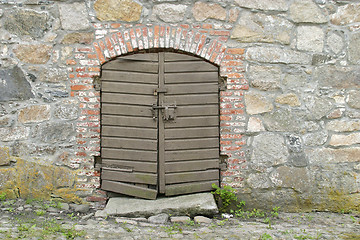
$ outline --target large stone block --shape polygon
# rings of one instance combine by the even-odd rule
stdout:
[[[0,141],[8,142],[9,141],[23,140],[27,139],[30,133],[30,128],[28,127],[16,126],[18,127],[14,127],[0,128]]]
[[[253,151],[251,155],[250,162],[251,166],[255,169],[267,168],[278,165],[283,164],[288,160],[289,153],[282,135],[271,133],[263,133],[254,137],[253,144],[252,142]]]
[[[61,24],[62,28],[66,30],[82,30],[87,29],[90,27],[90,23],[88,19],[88,14],[87,9],[85,3],[77,2],[73,2],[75,3],[63,3],[59,4],[59,9]]]
[[[16,100],[27,100],[33,97],[34,96],[31,90],[31,86],[28,81],[27,81],[23,72],[19,67],[16,66],[10,69],[0,69],[0,102]]]
[[[247,183],[251,188],[256,189],[267,189],[271,187],[272,185],[267,175],[267,174],[258,173],[256,174],[250,174],[247,179]]]
[[[308,113],[307,118],[309,120],[319,120],[325,116],[333,109],[334,105],[333,100],[329,98],[309,96],[310,97],[308,97],[304,99],[305,103],[305,105],[309,111],[309,115]]]
[[[192,11],[194,17],[196,21],[203,21],[207,19],[212,19],[225,20],[227,14],[226,9],[225,9],[218,4],[212,3],[208,3],[200,2],[200,1],[195,3],[193,8]]]
[[[354,147],[350,148],[342,148],[338,149],[328,148],[309,148],[304,151],[307,155],[309,159],[310,163],[317,164],[321,164],[319,165],[330,163],[337,163],[356,162],[360,162],[360,148],[358,147]]]
[[[304,144],[307,146],[320,146],[326,143],[328,138],[328,134],[327,131],[318,131],[316,132],[312,132],[308,133],[303,136]]]
[[[302,105],[301,104],[297,95],[293,93],[289,93],[287,94],[283,94],[276,97],[275,102],[279,103],[280,104],[285,104],[293,107],[298,106]]]
[[[297,23],[323,23],[327,22],[327,19],[318,6],[311,0],[295,0],[290,6],[290,16],[293,21]]]
[[[35,11],[31,10],[18,9],[18,10],[11,11],[7,12],[6,16],[4,20],[4,28],[11,33],[20,36],[24,35],[28,35],[34,38],[40,38],[44,36],[44,32],[48,29],[49,25],[49,18],[48,14],[44,13],[39,13]]]
[[[347,103],[351,108],[360,109],[360,90],[351,90],[350,92],[349,90],[348,96],[346,102],[347,100]]]
[[[331,15],[331,23],[335,24],[336,25],[345,25],[357,22],[360,22],[360,3],[355,3],[351,4],[348,4],[341,6],[338,7],[336,12],[335,13]]]
[[[298,168],[285,166],[281,166],[271,173],[270,176],[271,181],[275,184],[276,187],[287,188],[293,188],[295,191],[300,192],[304,192],[308,190],[309,189],[310,179],[310,174],[309,174],[307,169],[305,168]]]
[[[250,84],[254,87],[264,91],[271,90],[276,90],[280,89],[282,73],[281,68],[278,66],[269,66],[251,65],[249,69],[249,74]]]
[[[0,166],[9,165],[10,163],[10,159],[9,148],[7,147],[0,147]]]
[[[33,45],[23,44],[19,44],[14,50],[14,52],[16,56],[19,60],[27,63],[38,64],[44,64],[48,62],[50,58],[51,54],[51,51],[52,47],[48,45],[41,44]]]
[[[251,115],[256,114],[258,114],[272,111],[273,110],[273,106],[271,102],[267,100],[265,96],[252,92],[248,92],[247,94],[246,92],[245,98],[246,112]]]
[[[261,120],[261,119],[254,117],[250,117],[248,121],[247,130],[245,131],[250,132],[258,132],[265,131],[265,129]]]
[[[328,130],[338,132],[346,132],[359,131],[360,129],[360,120],[335,120],[327,123],[326,128]]]
[[[69,143],[73,138],[75,134],[75,132],[74,127],[72,123],[60,122],[52,122],[50,123],[43,123],[37,126],[35,130],[35,133],[39,140],[45,143],[56,143],[63,142],[65,141]]]
[[[73,33],[69,33],[65,35],[61,42],[63,44],[78,44],[76,43],[83,44],[87,44],[87,45],[91,44],[94,39],[94,33],[90,32],[75,32]]]
[[[339,34],[332,32],[327,36],[327,44],[331,51],[335,53],[336,54],[340,53],[344,46],[344,42],[343,38]]]
[[[258,42],[273,43],[290,44],[291,35],[293,26],[293,24],[286,19],[275,16],[258,13],[245,12],[241,15],[240,19],[232,32],[231,37],[233,39],[235,39],[240,42]]]
[[[50,110],[50,105],[34,105],[22,109],[19,111],[18,120],[21,123],[31,123],[42,122],[50,119],[51,115]]]
[[[268,131],[298,132],[299,131],[301,126],[301,122],[298,116],[296,116],[293,112],[288,109],[279,108],[274,111],[270,113],[265,113],[263,120],[265,127]]]
[[[64,100],[59,104],[57,105],[55,110],[54,111],[54,116],[57,118],[64,120],[70,120],[77,119],[79,111],[78,106],[78,102],[73,100]]]
[[[255,9],[263,10],[280,11],[287,11],[289,7],[288,6],[288,1],[284,0],[250,0],[252,1],[246,0],[235,0],[235,4],[236,4],[241,7]]]
[[[297,64],[310,64],[311,62],[311,56],[305,53],[300,52],[292,50],[284,49],[276,47],[249,47],[246,54],[246,59],[250,61],[253,61],[265,63],[274,63]]]
[[[41,68],[39,71],[38,78],[41,82],[45,82],[56,83],[65,82],[67,79],[67,72],[65,69],[53,68]]]
[[[360,144],[360,133],[350,133],[352,134],[342,135],[336,134],[332,135],[330,140],[329,144],[333,146],[345,146],[357,144]],[[359,157],[360,159],[360,156]]]
[[[360,67],[358,66],[347,67],[343,67],[331,65],[325,65],[321,66],[315,68],[313,75],[313,80],[318,82],[319,87],[332,88],[344,89],[349,88],[360,88]]]
[[[179,4],[180,5],[172,4],[165,3],[163,4],[155,5],[153,8],[153,13],[161,19],[162,21],[172,23],[183,21],[187,10],[188,6]]]
[[[121,21],[132,22],[140,20],[142,9],[142,5],[135,1],[131,0],[97,0],[94,5],[94,10],[95,8],[97,18],[102,21]]]
[[[360,64],[360,33],[356,33],[351,36],[348,48],[348,51],[349,61],[354,64]]]
[[[323,30],[319,27],[313,26],[299,26],[297,29],[297,49],[307,51],[322,52],[324,44],[324,34]]]

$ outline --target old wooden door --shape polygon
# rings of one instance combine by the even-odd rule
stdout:
[[[102,113],[101,147],[102,169],[102,189],[143,198],[155,199],[158,193],[164,194],[168,196],[210,190],[212,183],[218,184],[219,178],[219,107],[218,68],[207,62],[195,57],[177,53],[162,52],[156,53],[137,54],[118,58],[104,65],[102,71],[101,105]]]

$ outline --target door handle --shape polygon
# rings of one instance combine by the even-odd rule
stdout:
[[[167,105],[165,104],[159,105],[154,104],[152,105],[153,117],[154,121],[156,118],[156,114],[155,110],[161,109],[163,117],[163,120],[167,120],[165,121],[171,120],[175,120],[176,116],[175,113],[175,109],[177,108],[176,104],[171,105]]]

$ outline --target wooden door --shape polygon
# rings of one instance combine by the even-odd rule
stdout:
[[[161,52],[148,54],[138,54],[120,58],[104,65],[102,75],[102,143],[101,148],[102,166],[102,189],[144,198],[155,199],[158,192],[167,195],[175,195],[212,190],[212,183],[218,184],[219,178],[219,119],[218,68],[198,58],[182,54]]]

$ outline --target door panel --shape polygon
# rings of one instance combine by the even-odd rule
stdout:
[[[101,176],[103,189],[138,197],[154,199],[159,192],[168,196],[195,192],[208,191],[212,189],[211,184],[219,184],[219,117],[218,68],[207,62],[192,56],[182,54],[161,52],[148,54],[136,54],[118,58],[104,65],[102,71],[102,91],[101,100],[102,106],[101,154],[103,167]]]

